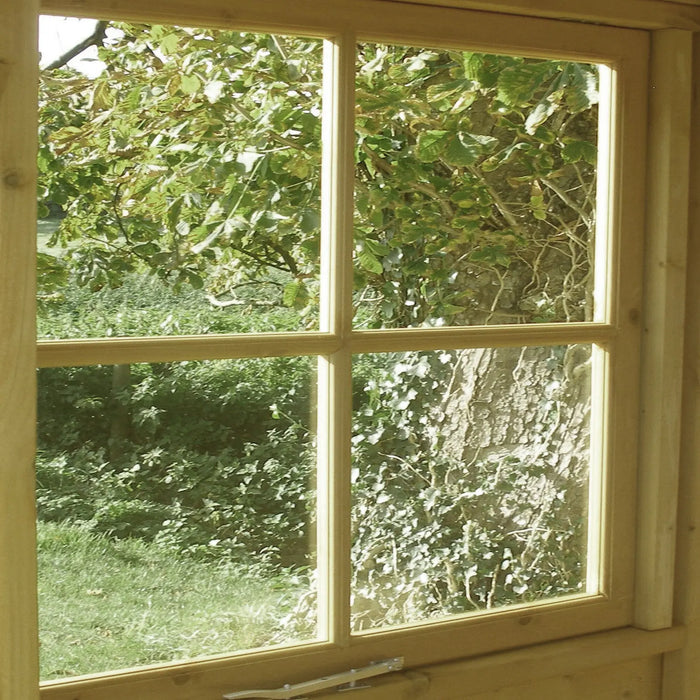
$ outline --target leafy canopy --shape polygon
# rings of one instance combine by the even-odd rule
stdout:
[[[92,80],[68,67],[42,72],[39,195],[42,215],[58,212],[66,217],[40,252],[40,299],[57,299],[67,283],[95,289],[120,286],[129,272],[148,272],[173,285],[200,288],[213,304],[278,304],[298,309],[300,328],[316,325],[319,256],[322,42],[294,37],[113,23],[99,52],[105,70]],[[355,258],[355,288],[358,324],[369,326],[580,320],[588,314],[594,197],[596,67],[566,62],[361,43],[357,63]]]

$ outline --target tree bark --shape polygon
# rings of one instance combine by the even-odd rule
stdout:
[[[110,433],[109,443],[111,460],[118,460],[123,454],[124,443],[129,439],[131,430],[131,414],[127,396],[131,383],[131,364],[126,364],[113,365],[112,379]]]

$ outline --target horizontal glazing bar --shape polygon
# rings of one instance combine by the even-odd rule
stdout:
[[[353,332],[350,339],[352,353],[408,351],[490,347],[506,347],[540,345],[556,345],[580,343],[593,343],[604,346],[615,338],[616,328],[610,324],[596,323],[577,323],[575,324],[551,324],[483,326],[454,327],[444,328],[361,331]]]
[[[172,362],[190,360],[228,359],[250,357],[273,357],[303,355],[327,355],[339,350],[340,340],[331,334],[321,333],[264,333],[254,334],[196,336],[118,338],[111,339],[39,341],[37,348],[37,366],[42,367],[79,366],[97,364],[120,364],[142,362]]]
[[[163,337],[112,338],[92,340],[64,340],[40,341],[37,346],[37,367],[48,367],[153,362],[304,355],[329,355],[344,347],[341,339],[333,334],[321,333],[265,333],[255,334]],[[554,345],[589,342],[604,346],[615,338],[616,328],[610,324],[582,323],[570,324],[506,325],[493,327],[475,326],[459,328],[409,329],[352,332],[347,341],[352,353],[408,351],[487,347],[508,347],[530,345]]]

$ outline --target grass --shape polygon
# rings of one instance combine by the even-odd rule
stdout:
[[[138,540],[116,540],[89,532],[86,528],[71,524],[39,523],[38,533],[41,678],[46,680],[248,649],[284,642],[299,641],[293,630],[283,628],[282,621],[308,589],[301,579],[288,574],[271,577],[229,564],[198,561]]]

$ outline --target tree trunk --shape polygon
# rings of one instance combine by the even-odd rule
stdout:
[[[110,435],[109,443],[110,447],[110,460],[115,461],[122,457],[124,452],[124,443],[129,439],[131,430],[131,418],[128,395],[131,384],[131,364],[126,364],[113,365],[111,400]]]
[[[471,349],[448,353],[409,353],[387,369],[368,425],[358,419],[356,461],[361,473],[356,484],[354,530],[354,624],[356,629],[403,623],[447,614],[549,598],[580,591],[585,583],[588,475],[590,436],[590,346],[576,345],[564,347],[540,347]]]
[[[587,465],[587,446],[589,441],[590,385],[590,350],[588,346],[576,345],[565,347],[534,347],[465,350],[458,353],[450,383],[443,401],[444,449],[451,458],[466,465],[478,460],[510,457],[525,460],[545,459],[561,472],[574,473]]]

